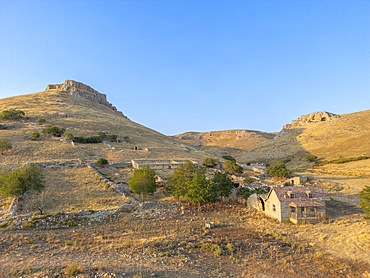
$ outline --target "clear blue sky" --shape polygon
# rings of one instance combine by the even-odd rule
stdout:
[[[0,98],[43,91],[48,83],[62,83],[66,78],[82,82],[107,95],[109,101],[132,120],[168,135],[189,131],[204,131],[234,129],[250,129],[266,131],[279,131],[283,125],[304,114],[323,110],[341,114],[370,109],[370,1],[332,1],[318,0],[277,1],[190,0],[146,1],[38,1],[0,0]]]

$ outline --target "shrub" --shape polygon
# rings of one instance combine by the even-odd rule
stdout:
[[[56,126],[50,126],[46,127],[43,131],[43,133],[50,134],[56,137],[60,137],[64,134],[65,130],[64,128],[60,128]]]
[[[360,191],[359,195],[358,195],[361,201],[360,204],[360,206],[363,210],[365,214],[365,219],[370,219],[370,186],[366,186]]]
[[[12,146],[8,139],[0,139],[0,151],[2,155],[4,152],[5,151],[12,149]]]
[[[0,130],[4,130],[8,128],[4,125],[0,124]]]
[[[96,163],[97,165],[102,167],[108,164],[108,161],[107,160],[103,158],[99,158]]]
[[[66,139],[73,140],[74,138],[73,134],[68,132],[64,132],[64,136]]]
[[[18,120],[24,118],[25,114],[23,111],[19,110],[12,109],[10,110],[5,110],[0,113],[0,119],[5,120]]]
[[[308,162],[315,162],[317,158],[317,156],[311,154],[306,157],[306,158]]]
[[[33,132],[31,136],[32,139],[35,140],[40,138],[40,133],[38,132]]]
[[[205,158],[202,163],[203,165],[210,168],[213,167],[218,163],[219,163],[219,160],[217,159],[209,158]]]
[[[67,265],[65,269],[64,274],[69,277],[74,277],[79,274],[83,273],[83,266],[78,263],[72,263],[68,265]]]
[[[44,118],[38,118],[36,121],[36,123],[40,125],[45,123],[46,121],[46,119]]]
[[[236,159],[233,157],[229,155],[226,155],[222,156],[223,159],[231,161],[236,162]]]

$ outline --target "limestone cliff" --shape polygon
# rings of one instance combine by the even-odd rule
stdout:
[[[47,90],[58,90],[68,92],[72,97],[80,99],[84,99],[97,103],[101,104],[117,112],[117,108],[107,101],[106,95],[101,93],[100,93],[89,86],[84,84],[83,83],[71,80],[64,80],[66,81],[62,84],[49,84],[46,89]]]
[[[329,112],[323,111],[321,112],[316,112],[306,115],[304,115],[295,120],[294,119],[291,123],[284,126],[283,129],[288,129],[306,125],[306,124],[318,122],[329,122],[334,120],[340,117],[340,116]]]

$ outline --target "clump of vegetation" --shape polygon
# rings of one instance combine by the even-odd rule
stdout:
[[[60,137],[64,134],[65,130],[64,128],[61,128],[57,126],[52,125],[54,126],[49,126],[44,128],[43,133],[48,134],[49,134],[56,137]]]
[[[45,185],[44,177],[39,167],[35,164],[31,164],[27,166],[24,166],[19,169],[9,172],[2,173],[0,176],[0,194],[4,197],[18,197],[23,194],[28,190],[34,190],[40,193],[44,189]]]
[[[38,118],[36,121],[37,124],[40,125],[44,124],[46,121],[46,119],[44,118]]]
[[[74,277],[79,274],[83,273],[84,269],[84,267],[78,263],[72,263],[68,265],[67,265],[65,269],[64,274],[68,277]]]
[[[40,138],[40,136],[41,136],[39,132],[33,132],[31,136],[32,140],[36,140]]]
[[[75,137],[72,133],[66,132],[65,131],[64,136],[68,139],[72,140],[75,142],[84,144],[95,143],[101,143],[104,141],[108,141],[113,142],[117,141],[117,135],[103,132],[98,132],[96,136],[86,137],[81,136],[77,136]]]
[[[207,167],[211,168],[215,166],[219,163],[219,159],[209,158],[205,158],[202,163],[202,165],[206,166]]]
[[[317,156],[311,154],[306,157],[306,158],[308,162],[315,162],[317,160]]]
[[[0,130],[4,130],[8,128],[4,125],[2,124],[1,124],[0,125]]]
[[[239,165],[234,161],[230,160],[227,160],[223,163],[223,167],[226,172],[230,174],[238,174],[243,173],[243,167]]]
[[[64,136],[66,139],[73,140],[74,138],[73,134],[69,132],[64,132]]]
[[[233,157],[229,155],[226,155],[222,156],[223,159],[231,161],[236,162],[236,159]]]
[[[237,194],[242,198],[245,200],[247,200],[251,195],[255,193],[258,194],[263,194],[267,193],[264,189],[260,188],[256,188],[252,190],[246,187],[240,187]]]
[[[133,177],[128,181],[129,189],[133,192],[141,195],[143,202],[145,196],[153,193],[156,191],[157,185],[155,181],[155,171],[147,167],[142,167],[144,168],[136,169],[134,170]]]
[[[23,111],[19,110],[12,109],[10,110],[5,110],[1,112],[0,113],[0,120],[19,120],[24,118],[25,117],[25,113]]]
[[[370,159],[370,156],[367,156],[363,155],[361,156],[345,158],[341,158],[333,160],[327,161],[319,161],[315,163],[316,164],[314,165],[321,166],[328,164],[342,164],[350,162],[358,161],[363,160]]]
[[[233,181],[229,178],[229,176],[225,173],[216,172],[212,180],[214,187],[213,189],[217,191],[221,197],[228,197],[231,193],[232,189],[234,185]]]
[[[108,164],[108,160],[107,160],[103,158],[99,158],[96,162],[97,165],[101,167],[103,167]]]
[[[362,208],[365,214],[365,219],[370,219],[370,186],[366,186],[361,190],[363,191],[360,191],[359,195],[358,195],[361,201],[360,203],[360,207]]]
[[[288,177],[291,173],[291,171],[287,169],[287,168],[284,162],[279,161],[268,166],[267,169],[267,173],[272,177],[284,178]]]
[[[249,184],[253,183],[255,180],[254,178],[250,177],[246,177],[243,181],[244,183]]]
[[[0,151],[2,155],[3,155],[5,151],[12,149],[13,147],[9,141],[8,139],[0,139]]]

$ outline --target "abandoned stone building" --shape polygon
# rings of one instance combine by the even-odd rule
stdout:
[[[253,194],[249,199],[247,204],[256,208],[264,212],[268,216],[276,219],[280,222],[292,222],[296,224],[305,223],[316,223],[326,218],[326,206],[325,202],[330,200],[329,199],[323,189],[319,187],[309,186],[301,186],[297,187],[293,186],[287,186],[283,187],[272,187],[269,192],[269,193],[262,195]]]

